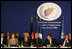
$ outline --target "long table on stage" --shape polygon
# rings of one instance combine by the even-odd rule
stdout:
[[[4,47],[0,47],[3,48],[71,48],[71,46],[67,47],[62,47],[64,46],[59,47],[59,46],[47,47],[46,46],[38,47],[28,46],[24,46],[12,47],[7,47],[5,44]]]

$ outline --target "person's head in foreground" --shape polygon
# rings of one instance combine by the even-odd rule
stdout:
[[[69,33],[69,39],[71,39],[71,33]]]
[[[69,38],[67,33],[65,36],[65,40],[68,41],[68,37]]]
[[[52,38],[51,34],[48,34],[47,37],[48,40],[51,40]]]
[[[38,33],[35,33],[35,38],[38,39]]]

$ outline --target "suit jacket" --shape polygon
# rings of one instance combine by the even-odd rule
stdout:
[[[18,38],[16,37],[18,39],[19,43],[20,46],[21,43],[21,37]]]
[[[50,46],[57,46],[56,41],[57,40],[52,38],[52,45]],[[46,39],[44,44],[45,46],[50,45],[50,41],[47,39]]]
[[[4,43],[0,46],[6,45],[6,38],[4,37],[2,42]]]
[[[66,39],[61,39],[58,44],[60,45],[64,45],[63,44],[65,40]],[[64,44],[66,45],[64,46],[71,46],[71,40],[68,39],[69,42]]]
[[[38,39],[34,38],[32,41],[35,47],[36,46],[42,46],[42,41],[39,37]]]
[[[5,36],[6,44],[7,45],[8,45],[8,41],[7,36]],[[9,39],[11,38],[10,36]]]

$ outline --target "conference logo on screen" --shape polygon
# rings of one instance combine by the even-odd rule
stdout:
[[[48,21],[52,21],[58,19],[61,15],[62,11],[60,7],[60,6],[55,3],[54,3],[49,2],[42,4],[38,7],[37,12],[38,16],[42,19]]]

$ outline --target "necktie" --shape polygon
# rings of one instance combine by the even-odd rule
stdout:
[[[27,38],[25,38],[25,44],[27,44]]]
[[[63,46],[65,46],[66,41],[64,41]]]
[[[25,44],[27,44],[27,41],[25,39]]]

